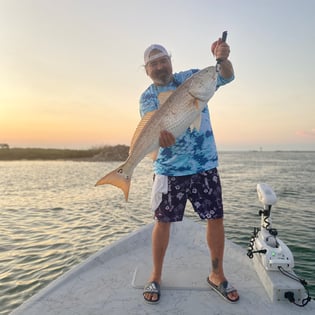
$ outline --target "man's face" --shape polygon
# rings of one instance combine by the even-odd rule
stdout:
[[[145,67],[147,75],[153,80],[154,84],[159,85],[167,85],[172,79],[172,66],[171,61],[169,56],[165,56],[158,58],[148,62],[146,66]],[[151,56],[157,53],[159,53],[159,51],[152,51]]]

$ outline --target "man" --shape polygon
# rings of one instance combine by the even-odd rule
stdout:
[[[155,178],[152,190],[152,205],[156,220],[152,234],[153,269],[143,293],[144,299],[147,303],[154,304],[158,303],[160,299],[160,287],[163,263],[169,240],[170,230],[170,223],[182,220],[187,199],[191,202],[194,209],[199,215],[201,219],[207,219],[207,241],[211,256],[211,272],[207,279],[210,286],[225,299],[231,302],[239,301],[239,295],[225,277],[223,269],[224,235],[222,196],[220,180],[217,170],[218,160],[216,147],[211,125],[208,105],[202,112],[200,131],[188,129],[182,136],[175,139],[173,135],[166,130],[161,132],[159,141],[161,149],[154,163]],[[155,44],[148,47],[144,53],[144,58],[146,74],[154,81],[140,97],[140,112],[142,116],[148,112],[158,109],[159,105],[158,95],[162,92],[174,90],[189,77],[199,70],[195,69],[173,74],[171,59],[170,55],[163,46]],[[228,83],[234,79],[234,73],[232,65],[228,59],[230,50],[228,45],[220,39],[213,43],[211,49],[216,59],[221,61],[217,82],[217,87]]]

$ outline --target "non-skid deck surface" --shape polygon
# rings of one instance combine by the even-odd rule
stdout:
[[[163,280],[161,284],[161,288],[167,290],[209,290],[209,286],[206,281],[207,274],[208,272],[207,268],[202,268],[205,270],[187,269],[183,269],[179,268],[175,267],[165,267],[163,274]],[[151,270],[145,266],[137,266],[134,273],[132,280],[132,286],[137,289],[143,289],[147,281],[150,274]],[[202,279],[201,274],[205,276]]]
[[[42,290],[17,309],[10,315],[119,315],[123,314],[134,315],[160,315],[164,314],[189,315],[193,314],[200,315],[214,314],[219,315],[288,315],[315,314],[315,306],[313,302],[305,308],[301,309],[289,303],[271,303],[253,267],[253,262],[247,258],[245,250],[226,240],[224,263],[224,267],[227,278],[237,289],[240,295],[240,301],[236,305],[225,302],[217,293],[207,287],[206,278],[209,273],[210,258],[207,246],[205,242],[205,226],[201,224],[185,219],[183,223],[173,224],[170,244],[165,258],[161,292],[161,301],[157,306],[144,303],[142,289],[151,271],[151,234],[153,225],[146,226],[97,253],[84,262],[68,272]]]

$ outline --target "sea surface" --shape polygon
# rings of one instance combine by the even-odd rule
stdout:
[[[132,180],[129,202],[125,203],[122,191],[109,185],[94,188],[95,181],[120,164],[115,162],[33,161],[12,161],[0,162],[0,315],[9,314],[12,310],[52,281],[94,253],[131,232],[152,221],[152,215],[149,209],[152,178],[151,160],[145,159],[137,167]],[[295,259],[295,272],[307,281],[311,296],[315,296],[315,152],[221,152],[219,169],[222,181],[225,212],[225,223],[226,237],[246,249],[254,227],[260,227],[260,218],[257,213],[262,207],[257,198],[256,183],[267,183],[272,187],[278,198],[277,204],[272,207],[272,226],[278,230],[278,236],[290,247]],[[186,216],[199,220],[189,205],[186,210]]]

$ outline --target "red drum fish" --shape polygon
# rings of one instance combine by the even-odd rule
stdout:
[[[126,201],[128,200],[131,178],[134,170],[141,160],[150,153],[156,152],[159,148],[159,139],[161,131],[166,130],[172,133],[176,138],[181,135],[190,127],[200,130],[201,112],[214,94],[216,90],[217,78],[217,72],[215,66],[210,66],[199,71],[193,75],[184,82],[174,91],[159,94],[160,107],[155,111],[149,112],[143,116],[134,133],[130,147],[129,155],[126,161],[116,169],[106,175],[97,182],[95,186],[106,184],[111,184],[121,189],[124,193]]]

